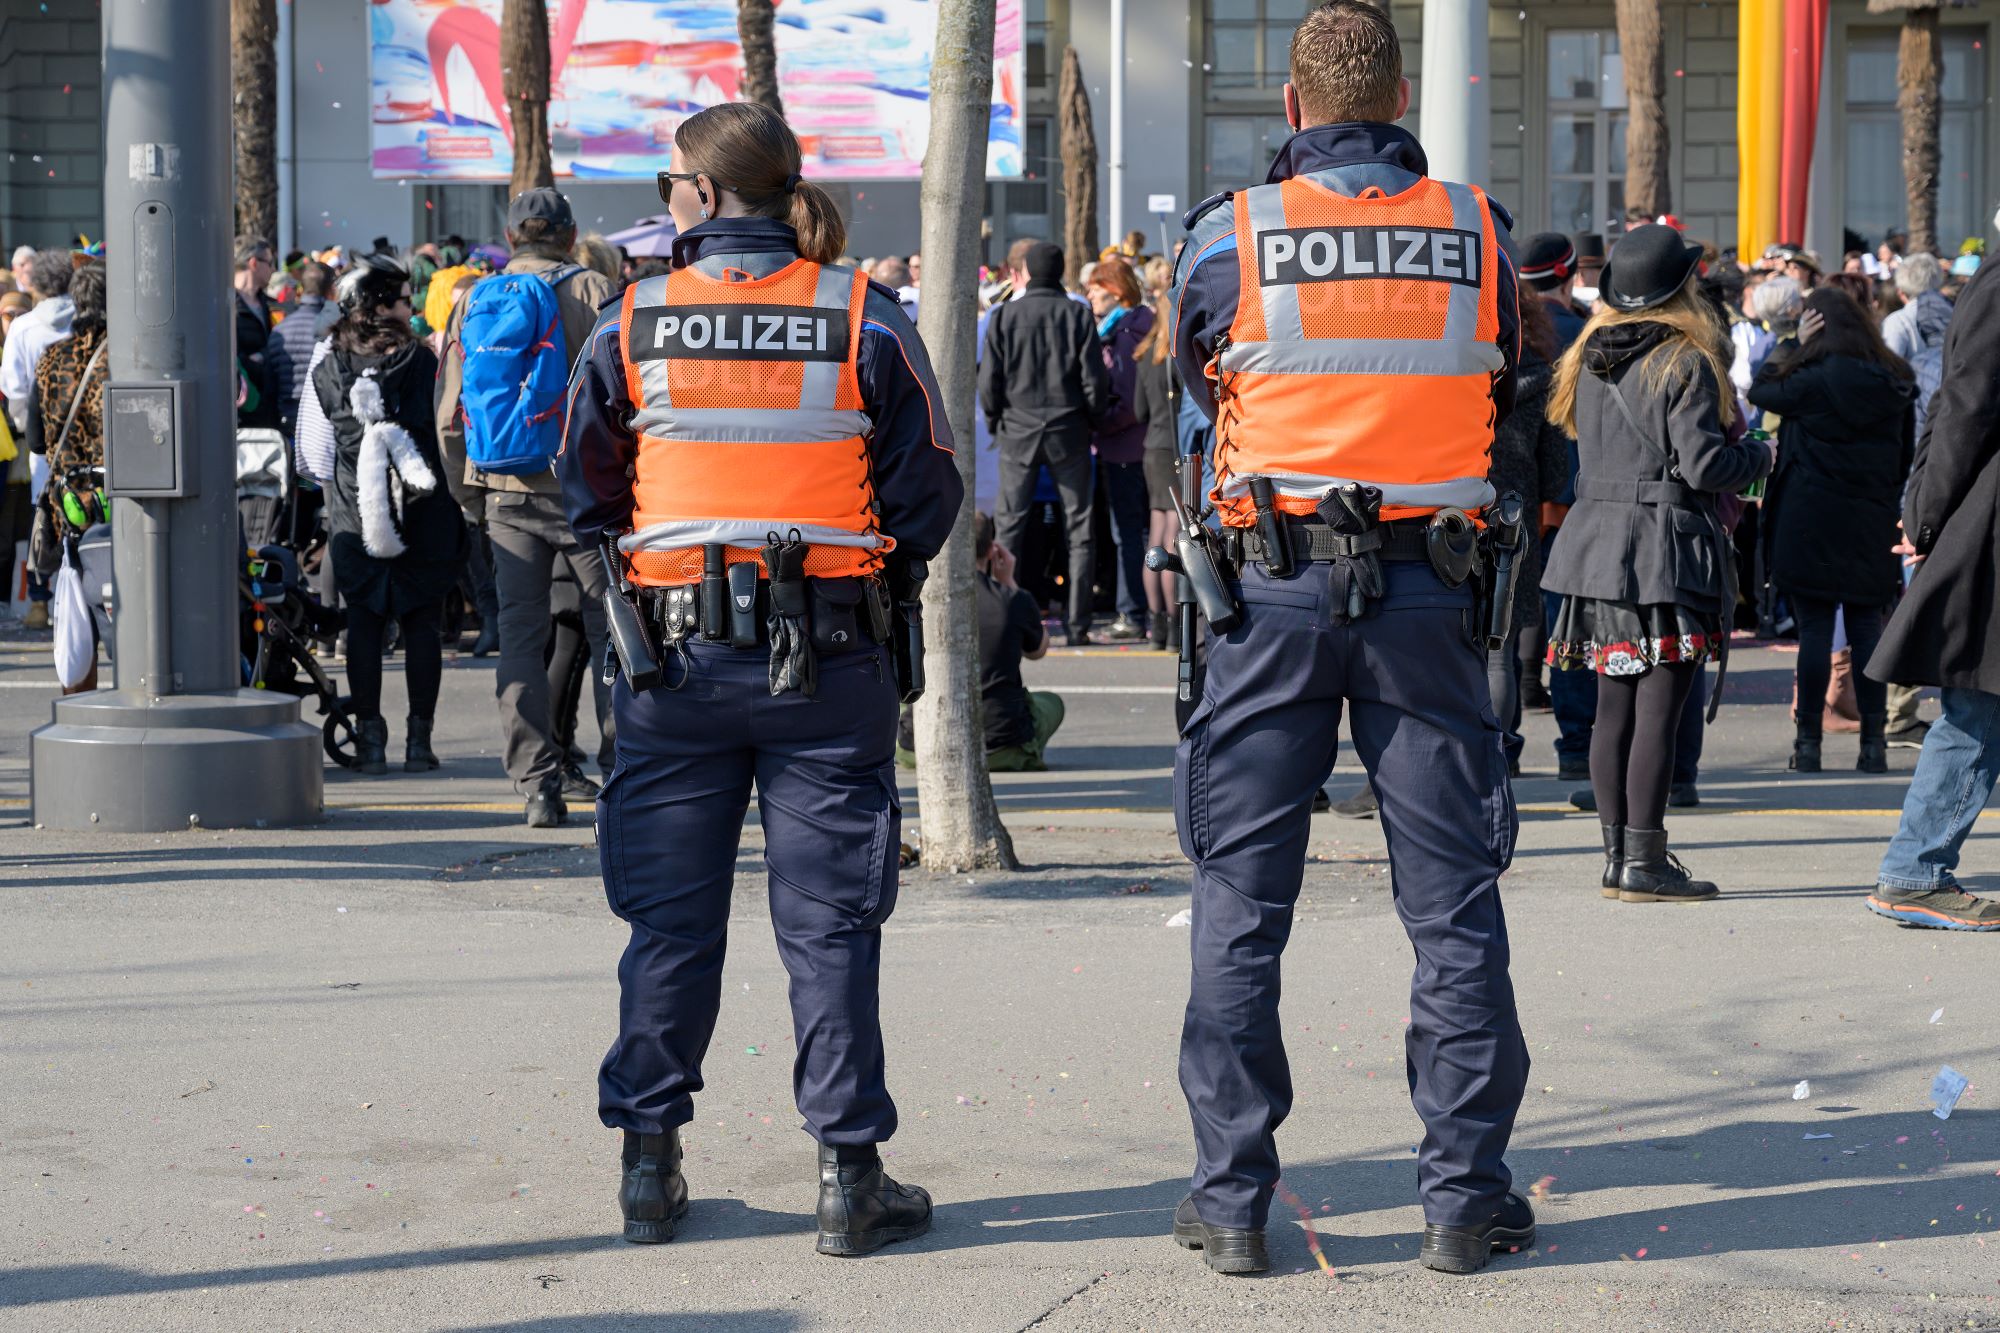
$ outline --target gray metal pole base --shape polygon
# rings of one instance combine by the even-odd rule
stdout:
[[[31,734],[32,807],[35,826],[56,829],[150,832],[203,828],[294,826],[319,822],[323,816],[323,763],[320,731],[300,718],[300,701],[292,696],[248,690],[151,698],[138,692],[103,690],[57,700],[52,721]]]

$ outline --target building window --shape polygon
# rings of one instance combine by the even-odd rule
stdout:
[[[1895,29],[1850,28],[1846,56],[1847,106],[1843,226],[1874,244],[1908,223],[1896,81],[1898,36]],[[1943,65],[1937,241],[1947,254],[1955,253],[1962,238],[1984,236],[1988,197],[1984,183],[1986,155],[1985,58],[1980,29],[1946,27],[1941,34]]]
[[[1068,0],[1024,0],[1022,7],[1024,23],[1024,59],[1026,85],[1031,92],[1045,92],[1052,95],[1059,77],[1067,18]]]
[[[1615,30],[1551,30],[1547,35],[1548,177],[1552,226],[1563,232],[1615,232],[1622,227],[1624,212],[1626,105],[1622,62]]]
[[[1276,154],[1292,134],[1281,113],[1281,89],[1288,79],[1290,41],[1299,22],[1319,0],[1202,0],[1205,20],[1201,49],[1203,98],[1202,155],[1197,174],[1202,196],[1263,183]]]

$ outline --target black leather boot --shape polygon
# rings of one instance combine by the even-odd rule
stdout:
[[[1629,826],[1625,832],[1625,859],[1620,878],[1619,900],[1626,903],[1689,902],[1704,901],[1718,897],[1719,891],[1715,884],[1696,880],[1667,848],[1668,836],[1665,829],[1648,830]]]
[[[1801,773],[1816,773],[1822,770],[1822,733],[1823,717],[1816,716],[1810,719],[1795,718],[1795,737],[1793,753],[1788,763],[1788,770]]]
[[[1888,769],[1886,753],[1886,715],[1864,715],[1861,719],[1860,743],[1856,766],[1857,771],[1874,774],[1886,773]]]
[[[1622,826],[1601,825],[1606,858],[1601,878],[1601,897],[1614,900],[1619,897],[1620,883],[1625,854],[1626,828]]]
[[[929,1231],[932,1207],[928,1193],[920,1187],[901,1185],[887,1175],[875,1147],[836,1147],[824,1144],[819,1146],[820,1192],[817,1210],[819,1233],[816,1249],[821,1254],[853,1258],[876,1252],[886,1244],[918,1237]]]
[[[1529,1204],[1517,1194],[1510,1193],[1492,1216],[1483,1223],[1467,1227],[1449,1227],[1437,1224],[1426,1224],[1421,1243],[1419,1261],[1423,1266],[1438,1271],[1459,1274],[1473,1273],[1484,1267],[1495,1252],[1516,1253],[1533,1248],[1536,1234],[1534,1214]]]
[[[431,745],[433,719],[410,716],[406,722],[406,750],[404,768],[406,772],[418,772],[435,770],[442,766]]]
[[[1199,1216],[1190,1195],[1177,1207],[1173,1222],[1173,1239],[1184,1248],[1202,1251],[1205,1262],[1215,1272],[1226,1274],[1246,1274],[1266,1271],[1269,1267],[1265,1232],[1260,1229],[1237,1229],[1210,1227]]]
[[[355,723],[355,767],[358,772],[369,775],[379,775],[387,773],[386,752],[388,734],[386,720],[378,716],[373,718],[357,719]]]
[[[665,1243],[675,1238],[678,1221],[687,1215],[689,1205],[687,1187],[681,1168],[682,1153],[677,1126],[658,1136],[625,1130],[619,1203],[624,1220],[623,1235],[627,1241],[639,1244]]]

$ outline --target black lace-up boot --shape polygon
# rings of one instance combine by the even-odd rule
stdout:
[[[875,1146],[843,1147],[819,1146],[820,1192],[817,1210],[819,1232],[817,1252],[842,1257],[857,1257],[873,1253],[888,1244],[921,1236],[929,1230],[932,1208],[929,1194],[920,1187],[899,1184],[887,1174]]]

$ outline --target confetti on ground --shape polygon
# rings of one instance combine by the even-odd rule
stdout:
[[[1792,1093],[1792,1099],[1796,1101],[1803,1101],[1811,1095],[1811,1090],[1809,1080],[1799,1080]]]
[[[1802,1136],[1804,1140],[1829,1140],[1835,1137],[1832,1133],[1808,1133]]]
[[[1948,1119],[1960,1098],[1968,1086],[1967,1078],[1948,1065],[1941,1067],[1932,1084],[1930,1098],[1934,1104],[1933,1115],[1942,1120]]]
[[[1165,924],[1168,928],[1191,927],[1191,908],[1184,908],[1169,918]]]
[[[182,1100],[216,1089],[218,1085],[212,1080],[206,1080],[179,1095]]]
[[[1934,1025],[1940,1022],[1945,1012],[1944,1008],[1940,1006],[1930,1017],[1928,1022]]]
[[[1553,1175],[1544,1175],[1529,1188],[1530,1197],[1536,1200],[1545,1200],[1549,1198],[1551,1190],[1558,1178]]]
[[[1335,1270],[1323,1251],[1318,1234],[1311,1224],[1313,1215],[1310,1208],[1280,1180],[1275,1184],[1275,1191],[1286,1205],[1294,1209],[1300,1216],[1309,1249],[1320,1269],[1329,1276],[1335,1276]]]

